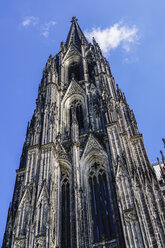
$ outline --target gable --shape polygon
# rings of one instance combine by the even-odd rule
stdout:
[[[72,95],[74,94],[78,94],[85,95],[85,93],[81,86],[73,79],[72,80],[63,98],[63,102]]]
[[[89,154],[94,153],[98,154],[103,153],[105,154],[105,152],[103,148],[100,144],[92,134],[90,134],[82,156],[81,159],[83,159],[89,155]]]
[[[65,55],[64,54],[63,62],[70,58],[71,57],[76,55],[76,56],[80,57],[81,55],[81,54],[76,47],[72,44],[71,44],[68,49]]]
[[[29,205],[31,201],[31,197],[30,193],[29,188],[26,188],[26,189],[21,199],[19,206],[20,208],[25,202],[26,204],[29,203]]]
[[[69,160],[68,157],[67,153],[62,144],[58,141],[56,141],[57,143],[56,144],[56,148],[58,156],[58,159],[67,160],[68,161]]]
[[[48,191],[46,186],[45,183],[45,181],[39,196],[38,199],[38,205],[41,201],[45,200],[43,201],[48,201],[49,197]]]

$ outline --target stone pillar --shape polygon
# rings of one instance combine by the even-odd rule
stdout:
[[[89,78],[88,73],[88,68],[86,59],[85,54],[85,46],[83,43],[81,46],[82,58],[83,68],[84,76],[84,80],[87,81],[88,81],[88,76]]]
[[[79,159],[80,161],[79,155],[80,151],[79,150],[79,129],[78,124],[75,118],[76,118],[76,113],[73,113],[72,135],[72,139],[73,147],[72,145],[73,159],[73,164],[74,182],[75,201],[75,207],[76,225],[76,235],[77,247],[81,248],[82,247],[83,240],[82,233],[81,229],[82,231],[82,213],[81,194],[81,183],[80,172],[80,168]]]

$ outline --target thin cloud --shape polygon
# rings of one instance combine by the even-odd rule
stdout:
[[[50,21],[46,23],[42,26],[42,30],[43,30],[41,34],[46,38],[49,36],[50,30],[52,27],[56,25],[56,22],[52,20],[53,21]]]
[[[37,29],[40,33],[40,34],[46,38],[49,36],[51,28],[56,25],[56,22],[53,20],[43,23],[40,22],[38,17],[30,16],[26,17],[25,17],[22,22],[21,25],[23,27],[33,26],[33,27],[37,28]]]
[[[30,26],[36,26],[38,24],[39,18],[38,17],[30,16],[29,17],[25,17],[21,24],[24,28],[25,27],[32,25]]]
[[[103,52],[103,53],[107,54],[112,50],[120,46],[126,51],[129,52],[132,44],[139,40],[138,29],[135,25],[131,27],[130,27],[126,25],[121,22],[119,22],[108,28],[102,29],[100,27],[96,28],[93,28],[91,32],[85,31],[85,34],[87,38],[91,41],[93,37],[94,37],[99,44]]]
[[[129,58],[127,57],[123,59],[123,64],[130,64],[135,63],[139,61],[139,58],[137,57],[133,57]]]

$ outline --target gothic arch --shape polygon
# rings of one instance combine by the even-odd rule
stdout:
[[[79,130],[79,134],[83,134],[84,132],[84,114],[83,105],[82,101],[78,100],[74,100],[73,103],[72,101],[69,107],[69,120],[70,132],[71,134],[71,129],[74,118],[76,118],[78,124]]]
[[[100,160],[105,164],[107,165],[107,170],[108,168],[108,156],[106,152],[95,137],[91,134],[90,134],[87,142],[83,153],[80,160],[81,168],[82,169],[84,169],[88,163],[89,166],[90,164],[93,159],[94,158]]]
[[[89,78],[91,81],[95,81],[94,74],[95,76],[96,68],[96,63],[93,58],[94,58],[94,57],[91,51],[88,51],[87,55],[86,56],[87,65]]]
[[[71,246],[71,212],[70,214],[71,205],[70,207],[71,201],[71,196],[70,191],[71,193],[70,172],[70,167],[68,171],[68,169],[65,164],[61,164],[60,167],[60,213],[59,211],[60,225],[59,227],[60,231],[60,238],[61,248],[70,248]]]
[[[114,236],[113,217],[111,205],[110,200],[111,202],[111,194],[109,182],[109,170],[108,157],[106,153],[102,147],[96,139],[91,135],[89,138],[85,148],[84,153],[81,158],[80,162],[81,174],[82,187],[88,200],[87,201],[88,214],[87,219],[88,217],[88,223],[90,223],[89,232],[90,239],[92,243],[94,243],[111,240]]]
[[[48,223],[49,213],[49,196],[47,188],[45,184],[44,184],[40,194],[38,200],[36,208],[36,218],[37,216],[36,223],[36,233],[37,235],[41,235],[45,236],[46,235],[47,221]]]
[[[111,198],[110,187],[108,177],[109,171],[108,166],[107,157],[103,158],[103,157],[97,155],[96,153],[92,152],[85,161],[86,167],[84,164],[82,175],[82,179],[83,189],[87,198],[88,218],[89,227],[90,239],[92,243],[96,243],[104,241],[109,241],[114,238],[113,214],[111,204]]]
[[[60,159],[62,158],[58,159],[60,167],[61,172],[62,170],[67,172],[69,175],[71,171],[71,165],[69,161],[65,159]]]
[[[85,185],[88,185],[88,180],[89,172],[91,168],[95,163],[101,166],[100,167],[100,168],[104,168],[104,170],[107,176],[109,175],[109,171],[108,158],[107,154],[103,151],[98,152],[97,148],[96,150],[93,150],[85,157],[82,156],[81,160],[80,161],[81,179],[83,185],[81,186],[85,187]]]
[[[31,198],[29,189],[27,188],[24,193],[21,200],[18,208],[16,217],[14,226],[16,227],[14,228],[16,232],[16,237],[20,236],[24,236],[26,235],[26,231],[28,224],[29,226],[30,219],[29,212],[30,214],[31,204]]]
[[[81,56],[77,53],[75,49],[71,49],[73,50],[69,52],[71,53],[67,55],[70,56],[63,62],[64,68],[64,76],[65,82],[68,82],[68,84],[71,80],[73,76],[77,82],[78,81],[83,80],[83,74],[82,61]],[[72,75],[73,74],[75,75]]]
[[[85,116],[87,116],[87,106],[85,94],[84,90],[74,81],[72,81],[63,99],[61,105],[62,110],[63,108],[63,112],[61,112],[62,116],[61,117],[61,128],[64,134],[64,132],[66,132],[70,133],[70,110],[72,103],[76,101],[79,102],[82,107],[82,111],[83,117],[84,120],[86,119]],[[86,128],[87,123],[84,121],[84,128]]]

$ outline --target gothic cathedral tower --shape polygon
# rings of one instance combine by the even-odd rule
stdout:
[[[103,56],[99,46],[93,38],[93,44],[88,43],[74,16],[66,42],[61,43],[60,51],[54,58],[50,55],[43,72],[43,77],[40,84],[36,106],[31,122],[28,126],[19,168],[17,172],[15,187],[12,203],[9,210],[3,244],[3,248],[97,248],[105,248],[118,247],[122,248],[165,247],[165,215],[164,202],[160,188],[153,169],[150,164],[144,145],[142,136],[139,132],[134,114],[130,109],[125,97],[115,82],[110,70],[109,64]]]

